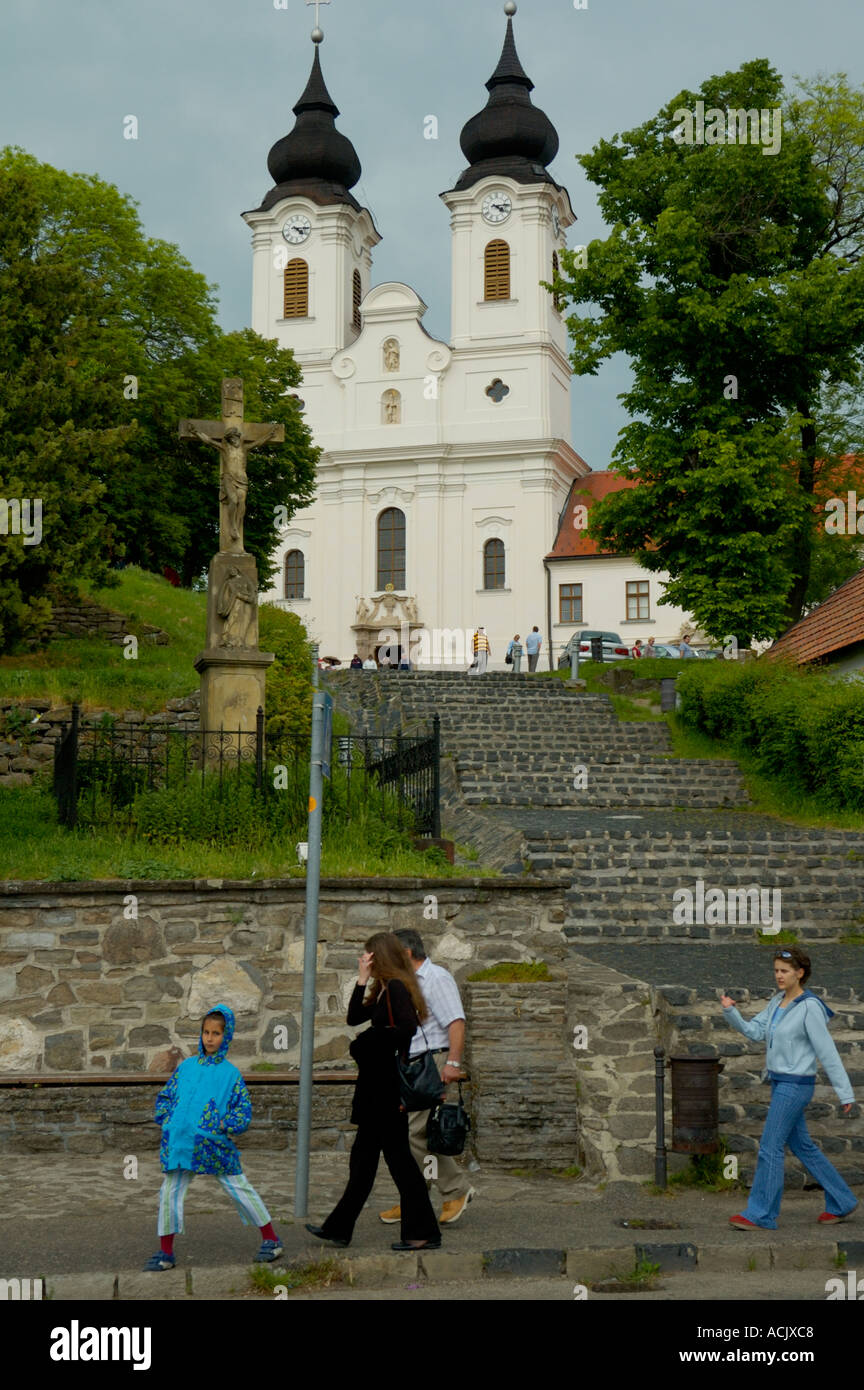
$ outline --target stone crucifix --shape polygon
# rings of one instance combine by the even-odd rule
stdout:
[[[220,553],[245,554],[243,532],[248,482],[245,459],[251,450],[272,441],[281,443],[285,437],[284,426],[280,424],[255,424],[244,421],[243,382],[239,377],[222,380],[222,421],[181,420],[179,426],[180,438],[194,438],[213,446],[219,451],[221,460],[220,487]]]

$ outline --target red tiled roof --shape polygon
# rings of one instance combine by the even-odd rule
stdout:
[[[602,550],[588,535],[585,526],[578,526],[573,523],[585,514],[577,512],[578,507],[587,507],[589,511],[594,502],[620,490],[637,486],[636,481],[626,479],[615,473],[607,470],[591,472],[574,482],[553,548],[547,555],[546,559],[584,557],[616,553]]]
[[[823,657],[864,640],[864,568],[850,578],[808,615],[800,619],[782,634],[768,651],[765,656],[781,655],[790,656],[800,664]]]

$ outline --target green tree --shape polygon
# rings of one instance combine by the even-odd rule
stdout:
[[[573,304],[595,306],[599,313],[569,317],[574,371],[594,374],[605,357],[622,350],[631,356],[635,382],[623,398],[633,418],[620,434],[612,466],[641,485],[610,496],[591,510],[590,534],[604,545],[633,554],[646,569],[669,573],[666,600],[686,608],[712,637],[769,638],[799,616],[811,589],[821,404],[830,388],[857,378],[864,344],[864,271],[846,255],[858,234],[856,216],[838,216],[825,163],[819,165],[815,109],[796,106],[796,124],[784,123],[780,149],[768,155],[760,144],[678,143],[674,133],[699,99],[709,110],[776,109],[784,103],[780,77],[764,59],[706,81],[698,92],[681,91],[658,115],[637,129],[601,143],[579,161],[599,190],[600,207],[612,233],[588,247],[587,266],[579,269],[574,252],[565,253],[554,289]],[[854,93],[855,109],[864,111],[864,97]]]
[[[22,638],[38,639],[53,592],[73,589],[84,576],[99,584],[110,582],[112,567],[126,558],[158,572],[172,564],[188,584],[201,573],[218,544],[218,454],[177,437],[180,417],[219,417],[221,376],[243,376],[248,417],[283,422],[287,441],[250,454],[246,544],[258,561],[261,584],[268,582],[280,523],[311,497],[317,456],[296,399],[285,392],[301,380],[292,354],[250,332],[223,334],[216,325],[214,291],[173,246],[144,236],[133,202],[94,176],[72,175],[46,166],[19,149],[0,150],[0,500],[41,500],[42,533],[38,543],[7,533],[7,509],[0,506],[0,649]]]

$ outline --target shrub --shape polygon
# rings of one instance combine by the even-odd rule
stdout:
[[[781,661],[763,659],[749,663],[688,663],[678,678],[683,723],[753,754],[759,770],[777,777],[795,791],[816,797],[827,807],[848,810],[864,810],[864,683],[839,679],[830,671],[802,669]]]

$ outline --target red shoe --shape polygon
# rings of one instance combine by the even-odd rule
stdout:
[[[817,1218],[819,1223],[828,1224],[832,1224],[846,1220],[857,1208],[857,1203],[855,1208],[844,1214],[835,1214],[827,1212],[821,1213]]]
[[[756,1229],[761,1229],[757,1224],[750,1221],[741,1214],[736,1214],[729,1219],[729,1224],[734,1228],[743,1230]]]

